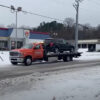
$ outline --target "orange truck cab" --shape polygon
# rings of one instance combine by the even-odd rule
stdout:
[[[19,63],[24,63],[26,65],[31,65],[33,61],[38,60],[42,60],[44,56],[44,52],[43,45],[40,43],[30,43],[32,44],[27,44],[21,48],[19,49],[15,49],[10,51],[10,60],[13,65],[15,65]]]

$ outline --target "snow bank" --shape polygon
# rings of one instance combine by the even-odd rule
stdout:
[[[0,67],[2,67],[2,65],[6,65],[11,64],[9,58],[9,51],[0,51]]]

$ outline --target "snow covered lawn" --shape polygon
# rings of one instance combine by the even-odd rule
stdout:
[[[88,49],[79,49],[79,52],[82,52],[82,56],[78,58],[73,59],[76,60],[80,60],[84,61],[95,60],[100,60],[100,52],[88,52]]]
[[[6,65],[11,64],[9,60],[9,51],[0,51],[0,67],[2,67],[2,65]]]

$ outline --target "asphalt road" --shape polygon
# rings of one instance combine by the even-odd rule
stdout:
[[[4,68],[0,68],[0,80],[4,79],[9,78],[17,77],[31,74],[37,72],[43,73],[45,72],[49,72],[63,70],[73,71],[74,69],[74,71],[77,70],[82,70],[86,68],[92,68],[90,67],[100,66],[100,62],[99,60],[91,61],[80,61],[76,60],[76,61],[67,62],[59,61],[43,62],[42,63],[40,62],[41,63],[37,62],[39,63],[34,63],[30,66],[25,66],[22,64],[16,65],[18,66],[10,65],[5,65]],[[6,66],[8,67],[5,67]]]

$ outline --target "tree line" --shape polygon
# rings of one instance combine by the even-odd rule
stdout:
[[[37,27],[32,29],[35,31],[46,32],[50,33],[50,36],[54,38],[63,38],[69,40],[74,40],[75,38],[75,23],[74,19],[70,18],[66,18],[63,23],[60,23],[56,21],[49,22],[45,22],[39,23],[41,24]],[[88,24],[83,25],[79,24],[79,38],[80,40],[87,39],[100,39],[100,25],[96,26],[98,27],[93,27]]]

